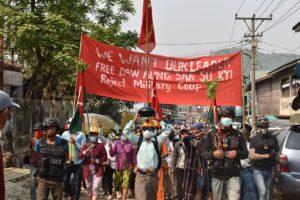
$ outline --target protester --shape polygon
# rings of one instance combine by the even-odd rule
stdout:
[[[79,200],[80,196],[81,187],[82,175],[82,167],[81,165],[83,160],[78,158],[79,152],[82,147],[86,142],[86,137],[84,133],[80,131],[79,131],[75,133],[70,133],[68,125],[70,123],[67,123],[64,128],[65,128],[65,132],[62,134],[61,138],[66,140],[68,141],[69,149],[69,159],[66,163],[64,167],[64,186],[65,196],[67,199],[74,200]],[[71,181],[71,176],[73,177]]]
[[[0,130],[3,129],[6,123],[6,121],[10,120],[12,117],[12,106],[17,107],[19,108],[20,106],[12,101],[9,96],[8,94],[1,90],[0,91]],[[0,146],[0,200],[4,200],[5,198],[5,186],[3,166],[3,154],[1,144]]]
[[[105,169],[104,172],[102,182],[102,187],[104,191],[104,196],[108,194],[107,200],[111,200],[113,197],[112,189],[113,185],[113,175],[115,171],[116,163],[116,158],[115,156],[111,156],[110,153],[111,148],[114,144],[114,142],[116,138],[116,136],[114,132],[112,132],[111,134],[110,132],[108,139],[110,139],[106,142],[105,147],[107,155],[107,160],[104,164]]]
[[[133,120],[130,121],[124,128],[123,132],[128,138],[132,144],[137,145],[137,170],[135,182],[135,193],[136,199],[141,200],[152,200],[156,199],[157,192],[158,188],[158,179],[157,172],[160,166],[160,147],[163,141],[168,137],[169,131],[162,128],[163,132],[159,136],[155,136],[154,128],[155,126],[153,121],[148,119],[146,121],[142,126],[142,136],[137,136],[131,132],[133,125],[136,121],[140,119],[140,115],[136,114]]]
[[[36,123],[35,122],[33,129],[34,133],[34,137],[30,140],[29,145],[29,150],[30,156],[29,154],[30,164],[30,199],[32,200],[36,200],[36,196],[37,178],[36,178],[38,166],[39,155],[35,150],[36,142],[37,140],[42,138],[43,136],[43,127],[42,123],[38,123],[40,122]]]
[[[167,197],[168,197],[167,191],[166,190],[168,186],[169,188],[169,184],[166,180],[166,178],[168,170],[168,164],[166,160],[164,159],[168,156],[168,152],[167,141],[163,141],[160,147],[161,157],[161,163],[162,163],[159,169],[158,170],[158,187],[157,196],[157,200],[164,200],[165,198],[168,199]]]
[[[254,182],[253,176],[252,163],[249,156],[245,159],[241,159],[241,169],[240,173],[241,187],[241,200],[250,200],[257,199],[257,194]],[[247,149],[249,150],[250,144],[250,131],[249,131],[246,129],[245,128],[243,133],[246,140]]]
[[[116,156],[116,161],[115,182],[115,190],[117,191],[121,191],[122,196],[122,200],[125,200],[127,196],[128,190],[130,186],[130,178],[131,172],[134,168],[136,164],[136,160],[135,151],[133,146],[124,135],[121,135],[121,136],[120,140],[115,142],[115,143],[110,149],[110,156]]]
[[[183,187],[182,188],[183,183],[184,173],[185,164],[186,156],[186,150],[183,143],[183,138],[189,134],[189,130],[187,129],[182,129],[179,131],[179,135],[180,141],[175,144],[175,147],[172,155],[173,159],[172,160],[172,165],[171,167],[174,171],[175,169],[176,182],[178,184],[174,185],[173,186],[177,188],[177,198],[178,200],[182,200],[184,196]]]
[[[279,147],[278,142],[276,137],[272,135],[268,132],[269,124],[267,117],[261,116],[257,118],[255,134],[250,143],[250,157],[253,163],[253,171],[254,181],[257,187],[259,200],[265,200],[270,186],[272,181],[273,168],[275,167],[276,163],[277,155],[279,151]]]
[[[98,143],[98,131],[99,131],[97,127],[90,127],[89,143],[86,143],[81,149],[79,155],[79,159],[83,159],[83,174],[85,181],[87,189],[87,196],[92,200],[98,200],[99,188],[103,174],[103,165],[107,160],[107,156],[105,148],[103,144],[102,143]]]
[[[186,158],[183,184],[185,200],[191,200],[195,199],[200,200],[203,198],[203,194],[202,194],[205,183],[204,184],[205,178],[205,168],[202,157],[201,159],[201,154],[203,146],[203,131],[204,127],[202,123],[194,123],[190,128],[192,134],[187,136],[183,138],[183,142],[186,150]]]
[[[233,110],[226,107],[221,107],[219,114],[220,118],[221,117],[218,131],[213,131],[205,141],[203,150],[202,155],[203,158],[211,161],[212,188],[213,194],[213,200],[221,200],[225,199],[225,193],[228,197],[228,200],[240,200],[240,181],[239,177],[240,167],[240,159],[244,159],[248,157],[248,152],[245,139],[242,134],[238,131],[232,128],[232,119],[234,115]]]
[[[56,136],[60,131],[59,120],[55,118],[47,118],[44,122],[44,128],[46,133],[45,137],[37,140],[36,143],[35,150],[39,153],[38,172],[39,179],[38,183],[37,194],[37,200],[47,200],[49,195],[50,190],[54,200],[61,200],[63,197],[63,186],[62,186],[64,171],[63,172],[65,162],[68,157],[68,143],[67,141]]]

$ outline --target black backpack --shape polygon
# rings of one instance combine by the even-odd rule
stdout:
[[[160,152],[158,143],[157,138],[155,135],[154,138],[156,140],[152,141],[154,140],[151,140],[153,144],[158,157],[158,165],[156,169],[157,172],[160,168],[161,164],[161,154]],[[136,154],[138,154],[140,148],[143,141],[143,136],[141,135],[138,140],[137,145],[137,150]]]

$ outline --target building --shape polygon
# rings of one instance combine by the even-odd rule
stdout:
[[[2,90],[6,92],[11,96],[17,98],[22,98],[22,88],[23,82],[21,70],[23,70],[19,67],[17,67],[13,65],[5,63],[4,62],[0,60],[0,90]]]
[[[296,111],[292,110],[291,105],[293,100],[297,95],[300,88],[300,79],[297,78],[295,74],[295,69],[297,65],[300,61],[300,59],[296,59],[273,70],[269,72],[264,76],[256,80],[256,93],[257,111],[258,115],[274,115],[284,117],[288,117],[293,114],[300,113],[300,110]]]

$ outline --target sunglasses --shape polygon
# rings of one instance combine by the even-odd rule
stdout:
[[[144,131],[149,130],[150,131],[154,131],[154,127],[143,127],[142,130]]]

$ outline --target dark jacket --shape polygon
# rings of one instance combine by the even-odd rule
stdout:
[[[240,166],[240,159],[244,159],[248,157],[248,150],[246,145],[246,141],[243,136],[238,130],[233,129],[229,134],[225,136],[221,135],[216,131],[210,133],[208,137],[205,139],[203,147],[202,156],[205,159],[210,161],[210,165],[212,177],[216,178],[223,179],[229,178],[235,176],[239,176]],[[237,156],[233,159],[226,158],[221,159],[217,159],[213,157],[213,152],[217,150],[223,150],[224,152],[233,150],[237,151]]]

